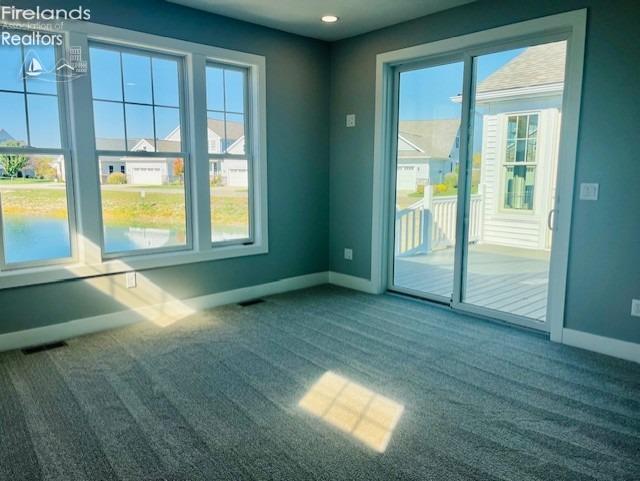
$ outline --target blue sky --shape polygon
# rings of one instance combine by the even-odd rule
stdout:
[[[180,92],[178,71],[180,66],[176,59],[160,56],[156,57],[93,47],[90,52],[90,71],[94,101],[96,136],[102,138],[121,139],[123,149],[125,126],[129,138],[153,138],[154,124],[157,138],[164,138],[179,125]],[[45,74],[28,80],[26,100],[28,107],[28,116],[25,107],[25,96],[22,76],[24,57],[36,57],[46,71],[55,71],[56,61],[52,47],[28,47],[22,52],[20,47],[0,46],[0,126],[16,140],[27,141],[27,117],[32,146],[56,148],[60,147],[59,121],[57,114],[55,74]],[[241,121],[244,108],[244,77],[242,72],[210,67],[207,71],[207,105],[209,110],[233,112],[229,120]],[[224,115],[211,112],[210,117],[219,118]],[[122,107],[123,89],[126,108]],[[38,93],[52,95],[34,95]]]
[[[451,102],[450,98],[459,94],[462,89],[463,63],[456,63],[401,73],[399,116],[401,120],[408,120],[449,119],[459,117],[461,105]],[[513,50],[486,55],[478,58],[477,65],[477,80],[481,81],[520,53],[522,49]]]

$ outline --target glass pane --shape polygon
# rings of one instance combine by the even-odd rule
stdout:
[[[518,162],[524,162],[525,160],[526,140],[518,140],[516,144],[516,157],[515,161]]]
[[[69,257],[71,253],[64,161],[63,155],[27,156],[16,154],[0,154],[0,163],[3,177],[0,177],[0,195],[2,210],[2,226],[6,263],[26,262]]]
[[[122,81],[121,74],[120,53],[117,51],[92,47],[90,49],[90,68],[91,76],[92,94],[94,99],[101,99],[118,101],[122,101]]]
[[[179,107],[179,92],[178,69],[178,61],[161,58],[153,58],[153,76],[154,104],[175,107]]]
[[[514,116],[510,116],[508,119],[507,134],[507,138],[510,142],[511,141],[515,140],[517,127],[517,118],[519,117]]]
[[[21,49],[19,46],[3,45],[0,48],[0,89],[5,90],[24,91],[24,86],[22,78],[22,72],[23,66]]]
[[[458,138],[461,119],[461,97],[463,73],[463,62],[447,64],[400,73],[398,140],[396,175],[394,258],[394,286],[417,292],[448,299],[452,296],[453,290],[454,257],[459,164],[459,143]]]
[[[56,60],[55,49],[50,46],[34,45],[24,47],[25,60],[24,61],[25,75],[27,91],[34,93],[43,93],[55,95],[57,93],[56,70]]]
[[[27,100],[29,116],[29,120],[30,142],[32,147],[51,148],[60,148],[60,133],[58,103],[57,97],[46,95],[27,95]]]
[[[518,126],[517,137],[520,139],[526,139],[527,135],[527,121],[528,117],[526,116],[519,116],[518,119]]]
[[[223,77],[223,70],[220,68],[207,66],[206,71],[206,79],[207,101],[207,110],[213,110],[224,111],[224,100]]]
[[[100,150],[125,150],[124,121],[123,105],[120,103],[97,101],[93,101],[94,115],[94,124],[96,139],[96,148]]]
[[[474,59],[475,90],[486,95],[476,96],[472,106],[473,127],[470,158],[479,160],[478,191],[471,194],[466,255],[464,261],[463,302],[537,321],[546,321],[549,262],[552,234],[547,227],[547,217],[554,204],[554,191],[563,89],[566,41],[482,55]],[[541,104],[539,98],[524,95],[515,99],[500,96],[513,89],[535,88],[542,85],[558,85]],[[537,152],[538,135],[545,135],[539,140],[552,148]],[[548,175],[535,177],[538,164]],[[543,115],[515,113],[537,111],[542,106]],[[550,119],[549,125],[538,130],[543,119]],[[523,165],[526,160],[537,165]]]
[[[536,152],[537,144],[536,140],[527,140],[527,145],[526,162],[528,162],[532,163],[536,162]]]
[[[125,98],[125,101],[130,102],[152,104],[151,74],[151,66],[150,57],[131,53],[122,53],[123,78]]]
[[[232,114],[226,113],[226,123],[225,127],[226,137],[225,147],[228,154],[244,154],[245,150],[244,139],[245,139],[244,124],[244,116],[239,114]]]
[[[225,141],[226,136],[225,131],[224,113],[218,112],[208,112],[208,139],[209,153],[223,153]]]
[[[212,159],[210,163],[212,242],[218,242],[236,239],[244,239],[249,238],[249,184],[248,161],[244,159]]]
[[[128,146],[128,150],[147,151],[155,151],[154,138],[153,109],[149,106],[129,104],[125,104],[127,140]]]
[[[106,157],[101,156],[99,160],[105,251],[111,253],[168,247],[183,246],[187,243],[184,175],[184,158],[174,158]]]
[[[225,108],[226,112],[244,113],[244,81],[245,75],[243,71],[229,70],[225,69],[224,76],[225,74]]]
[[[539,115],[535,114],[529,116],[528,131],[528,137],[530,138],[534,138],[537,136],[538,116]]]
[[[0,92],[0,143],[7,145],[27,145],[27,134],[25,105],[25,98],[23,94],[19,94]]]
[[[158,151],[167,152],[177,152],[181,150],[180,118],[179,113],[179,109],[173,108],[155,107],[156,146]]]

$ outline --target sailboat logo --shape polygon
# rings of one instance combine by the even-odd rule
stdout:
[[[44,70],[43,66],[42,65],[39,60],[35,57],[33,57],[28,64],[28,65],[25,71],[26,75],[31,77],[35,77],[40,75]]]

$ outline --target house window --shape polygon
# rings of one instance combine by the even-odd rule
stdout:
[[[213,175],[210,184],[212,242],[248,242],[251,238],[251,211],[250,204],[252,184],[251,179],[252,158],[248,148],[251,143],[246,141],[249,134],[247,112],[247,95],[248,73],[247,69],[211,63],[206,67],[207,116],[210,171]]]
[[[504,201],[503,205],[504,209],[533,210],[534,200],[535,177],[537,164],[537,145],[539,117],[537,113],[522,115],[509,115],[507,121],[507,137],[505,155],[503,166],[504,174]]]
[[[2,45],[0,53],[0,269],[55,263],[72,257],[72,227],[73,209],[69,201],[72,184],[67,176],[70,170],[65,167],[70,155],[65,137],[66,125],[60,115],[62,90],[56,78],[55,69],[60,56],[56,48],[49,46],[35,46],[31,47]]]
[[[104,179],[101,191],[105,254],[130,253],[145,250],[185,248],[188,244],[186,196],[186,185],[183,174],[185,159],[188,153],[180,138],[183,122],[183,109],[181,95],[182,58],[153,52],[99,43],[90,43],[90,66],[94,116],[96,153],[100,164],[114,158],[123,163],[118,174]]]
[[[109,174],[113,173],[114,171],[114,167],[113,165],[109,165],[108,168]]]

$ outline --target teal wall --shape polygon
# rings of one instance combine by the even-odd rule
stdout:
[[[320,271],[328,269],[328,146],[329,46],[325,43],[190,9],[162,1],[80,1],[83,6],[91,9],[93,22],[263,55],[267,66],[267,122],[268,164],[269,254],[150,270],[143,273],[149,280],[174,297],[188,298]],[[0,291],[0,333],[24,329],[118,311],[155,298],[142,289],[138,290],[139,299],[121,302],[102,292],[114,288],[122,288],[123,280],[121,275],[104,278],[98,282],[81,280]],[[16,7],[77,7],[78,1],[15,2]]]
[[[600,182],[600,198],[598,202],[574,201],[574,209],[565,324],[568,328],[640,343],[640,319],[630,316],[631,299],[640,297],[640,157],[637,153],[640,111],[637,93],[640,76],[640,7],[637,1],[580,1],[566,0],[510,1],[500,0],[474,3],[332,44],[330,175],[330,270],[370,279],[372,186],[374,133],[375,58],[379,53],[579,8],[588,8],[588,23],[576,181]],[[357,127],[347,129],[344,125],[346,113],[357,114]],[[343,259],[343,247],[354,248],[354,259],[350,262]]]
[[[640,158],[637,154],[639,109],[636,95],[640,73],[640,13],[637,1],[490,1],[471,4],[332,44],[316,41],[160,1],[112,2],[104,0],[81,2],[92,11],[94,22],[264,55],[267,60],[267,108],[270,253],[265,255],[156,269],[143,272],[149,281],[176,298],[188,298],[329,269],[364,278],[370,277],[375,68],[375,57],[378,53],[587,6],[589,14],[576,181],[600,182],[599,202],[575,202],[570,256],[566,324],[568,328],[640,343],[640,320],[629,315],[631,297],[640,298]],[[0,291],[0,333],[122,310],[128,307],[102,291],[123,286],[122,275],[90,280],[81,280]],[[77,1],[37,1],[43,7],[76,7]],[[344,114],[357,113],[357,128],[345,129]],[[355,260],[349,262],[342,259],[342,248],[353,247]],[[17,7],[36,6],[36,2],[16,2]],[[142,294],[138,304],[147,301]]]

